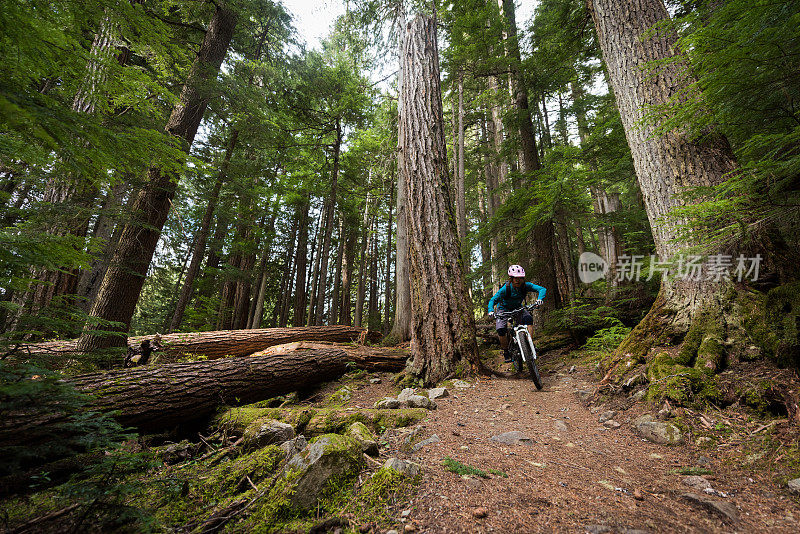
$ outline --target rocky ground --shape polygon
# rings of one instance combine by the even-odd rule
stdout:
[[[397,531],[437,532],[800,532],[800,502],[784,481],[792,477],[787,455],[764,447],[764,437],[779,431],[780,421],[763,429],[761,423],[736,420],[742,428],[734,427],[735,414],[700,414],[683,411],[665,437],[684,442],[671,447],[642,438],[659,423],[638,419],[648,407],[645,403],[617,402],[604,405],[592,395],[598,380],[583,367],[544,358],[544,389],[538,392],[526,377],[511,379],[486,378],[448,386],[449,396],[435,400],[438,406],[418,425],[386,432],[381,443],[381,459],[396,457],[410,460],[423,466],[422,481],[415,495],[396,509]],[[380,384],[371,383],[354,392],[352,404],[367,407],[385,396],[398,394],[385,377]],[[707,432],[692,431],[691,419],[711,427]]]

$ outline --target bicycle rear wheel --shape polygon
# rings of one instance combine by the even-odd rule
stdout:
[[[524,358],[527,364],[532,379],[537,389],[542,390],[543,386],[536,361],[535,349],[532,343],[523,342],[520,347],[524,355]]]

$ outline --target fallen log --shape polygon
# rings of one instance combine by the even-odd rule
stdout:
[[[268,355],[280,355],[298,351],[330,349],[338,349],[343,350],[347,353],[349,358],[358,367],[368,370],[399,371],[405,368],[406,362],[410,355],[410,351],[406,348],[385,348],[371,347],[334,343],[326,343],[306,341],[300,341],[271,347],[251,355],[252,357]]]
[[[345,350],[331,348],[313,350],[301,350],[271,355],[227,358],[207,361],[168,364],[77,376],[68,380],[76,389],[95,396],[94,407],[104,411],[118,411],[116,418],[122,425],[135,427],[142,431],[153,431],[173,427],[179,424],[209,418],[220,405],[239,406],[278,396],[336,379],[348,370],[348,363],[355,360]],[[397,364],[396,358],[381,364],[383,356],[378,356],[373,364],[374,369],[394,369]],[[366,352],[362,358],[367,361],[372,360]]]
[[[203,356],[209,359],[214,359],[230,356],[242,356],[249,355],[272,346],[301,341],[353,342],[376,341],[381,337],[381,333],[343,325],[331,325],[327,326],[213,331],[207,332],[179,333],[160,335],[160,342],[164,350],[158,353],[159,362],[163,363],[175,360],[179,357],[191,355]],[[14,357],[80,354],[77,348],[77,340],[23,344],[14,351]],[[136,336],[128,339],[129,346],[136,346],[154,336]]]

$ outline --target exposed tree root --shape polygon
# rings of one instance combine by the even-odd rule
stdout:
[[[719,284],[717,291],[692,301],[703,305],[688,312],[686,302],[670,303],[669,292],[663,288],[648,314],[631,332],[615,351],[602,360],[601,368],[605,375],[599,384],[605,394],[625,390],[620,386],[643,372],[648,382],[647,399],[656,402],[667,400],[680,405],[709,403],[723,405],[741,401],[759,410],[785,413],[791,424],[800,425],[800,387],[795,370],[800,366],[800,340],[797,335],[800,322],[800,284],[793,283],[775,288],[765,294],[730,284]],[[742,380],[758,361],[776,371],[772,379],[763,376],[755,385]],[[738,381],[731,386],[720,379],[720,373],[728,369],[734,370]],[[784,372],[778,372],[780,367],[789,368]]]

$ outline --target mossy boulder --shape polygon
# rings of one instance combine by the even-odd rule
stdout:
[[[352,391],[351,387],[347,386],[343,386],[331,395],[328,398],[325,402],[326,405],[331,407],[340,406],[344,406],[352,397]]]
[[[375,435],[361,422],[357,421],[349,426],[346,432],[346,436],[350,437],[357,441],[361,446],[362,451],[372,456],[378,456],[378,445]]]
[[[243,439],[243,449],[250,450],[274,444],[279,444],[293,439],[296,434],[293,426],[278,420],[269,418],[259,418],[254,421],[244,430]]]
[[[678,445],[684,443],[684,438],[680,429],[673,424],[656,421],[651,415],[647,414],[634,421],[633,426],[637,433],[646,439],[655,443],[666,445]]]
[[[328,434],[319,437],[302,451],[289,460],[286,466],[287,478],[292,481],[291,500],[295,507],[305,510],[309,510],[315,507],[321,495],[337,489],[353,481],[363,467],[362,450],[360,443],[353,438],[336,434]]]

